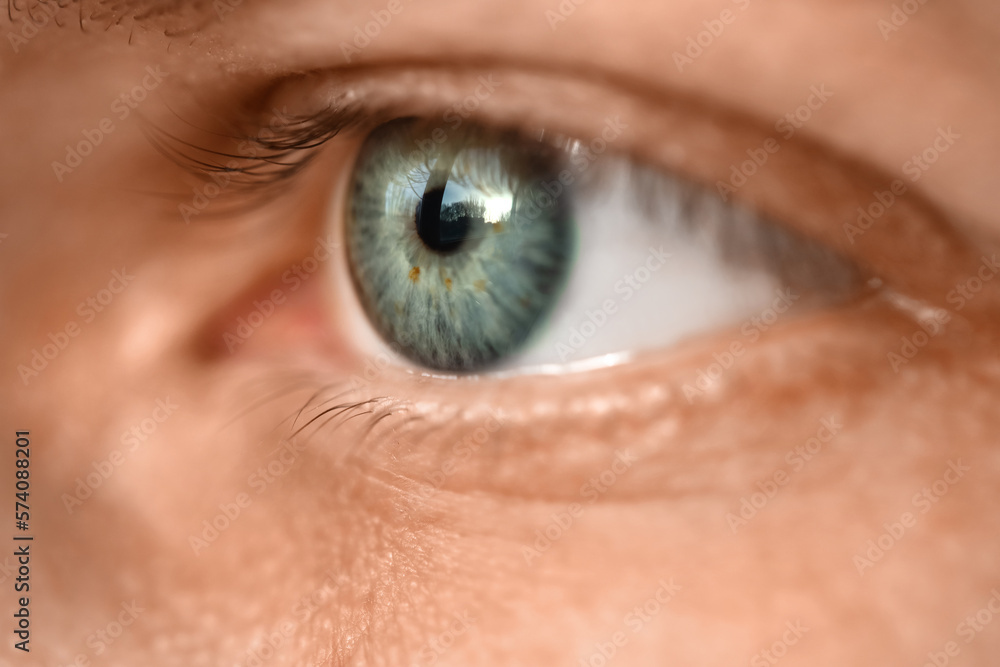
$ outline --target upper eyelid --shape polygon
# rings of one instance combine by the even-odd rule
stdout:
[[[309,116],[339,105],[369,119],[358,122],[366,126],[404,115],[444,120],[446,112],[473,94],[481,76],[492,74],[502,83],[498,93],[479,99],[466,118],[489,125],[554,131],[582,139],[599,136],[600,123],[611,114],[623,115],[634,130],[615,150],[714,189],[715,181],[724,180],[731,166],[746,158],[745,152],[772,136],[765,123],[719,105],[679,95],[642,94],[600,76],[494,64],[490,68],[402,63],[315,72],[277,80],[258,99],[258,110],[266,120],[269,110],[287,105],[294,115]],[[974,267],[978,257],[938,211],[912,189],[879,222],[851,244],[843,230],[857,208],[868,203],[876,190],[887,190],[893,179],[855,158],[843,156],[801,131],[781,144],[781,151],[747,183],[736,195],[744,203],[855,260],[900,292],[943,306],[947,289],[940,289],[943,284],[952,285],[963,277],[963,267]]]

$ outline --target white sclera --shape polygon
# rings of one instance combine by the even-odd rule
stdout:
[[[504,363],[504,371],[535,366],[562,365],[608,354],[666,347],[699,333],[731,327],[770,308],[782,286],[779,277],[762,265],[738,266],[722,256],[717,235],[725,233],[729,220],[757,225],[767,224],[718,200],[710,190],[693,195],[713,219],[706,230],[683,220],[682,190],[691,198],[692,188],[663,176],[654,215],[643,209],[626,170],[610,165],[597,187],[580,188],[573,203],[578,232],[578,254],[565,288],[547,323],[543,324],[523,352]],[[759,252],[759,248],[747,248],[747,252]]]

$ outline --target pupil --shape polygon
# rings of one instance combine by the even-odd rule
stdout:
[[[457,250],[467,238],[474,225],[484,225],[483,207],[473,200],[467,199],[445,203],[445,188],[434,187],[427,190],[417,205],[416,216],[416,226],[419,237],[430,249],[442,253],[448,253]]]

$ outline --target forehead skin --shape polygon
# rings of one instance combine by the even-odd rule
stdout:
[[[26,659],[5,643],[3,658],[18,664],[216,665],[245,664],[272,639],[281,648],[263,662],[270,665],[575,664],[607,650],[618,632],[617,665],[758,664],[845,665],[921,664],[952,642],[967,664],[988,665],[1000,652],[1000,623],[974,626],[999,582],[997,412],[1000,385],[995,346],[962,319],[895,374],[884,359],[917,325],[885,308],[827,314],[776,330],[706,402],[688,406],[678,389],[730,341],[709,336],[677,354],[654,354],[645,365],[564,378],[511,380],[499,386],[420,381],[389,371],[353,400],[391,395],[408,409],[367,441],[368,422],[358,418],[313,439],[272,482],[256,470],[280,457],[273,426],[299,410],[314,390],[360,371],[347,361],[304,350],[207,361],[192,342],[216,310],[312,249],[314,233],[290,218],[288,234],[240,238],[153,224],[156,208],[135,193],[105,186],[134,172],[143,134],[125,122],[69,181],[56,183],[49,165],[156,64],[195,86],[211,88],[233,69],[279,74],[341,64],[341,45],[385,3],[244,2],[219,21],[210,3],[160,16],[146,3],[133,31],[128,13],[40,32],[18,53],[1,49],[0,165],[0,286],[2,365],[0,418],[7,434],[25,426],[33,431],[37,513],[37,651]],[[894,11],[884,2],[582,2],[552,29],[545,13],[559,3],[413,1],[360,57],[365,62],[502,60],[591,69],[659,91],[678,90],[773,122],[801,104],[810,86],[824,84],[835,94],[806,131],[892,174],[950,125],[963,137],[920,181],[919,188],[960,228],[993,240],[1000,231],[993,180],[999,171],[997,7],[988,2],[928,2],[886,40],[877,25]],[[136,280],[27,390],[15,371],[123,264]],[[78,511],[68,515],[62,502],[167,395],[179,406]],[[487,424],[491,409],[505,418],[488,451],[426,498],[422,493],[454,445]],[[581,517],[570,511],[582,487],[614,465],[616,449],[641,457]],[[738,17],[681,72],[672,57],[726,8]],[[189,540],[245,493],[253,498],[203,552],[193,554]],[[725,519],[756,493],[770,492],[777,469],[796,474],[737,531]],[[133,600],[143,611],[125,633],[98,652],[96,640]],[[799,470],[795,453],[830,422],[840,424],[835,438]],[[555,522],[559,536],[548,546],[538,535]],[[13,494],[13,480],[5,474],[1,492]]]

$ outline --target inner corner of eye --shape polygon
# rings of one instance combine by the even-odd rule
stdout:
[[[465,372],[566,363],[606,354],[667,345],[710,329],[730,327],[769,309],[783,315],[818,293],[832,299],[853,282],[851,266],[823,247],[798,238],[745,209],[726,204],[711,191],[664,173],[636,166],[626,159],[593,162],[586,155],[468,123],[456,131],[422,121],[400,120],[376,128],[364,139],[351,175],[344,232],[352,283],[368,320],[385,342],[416,364],[435,371]]]

